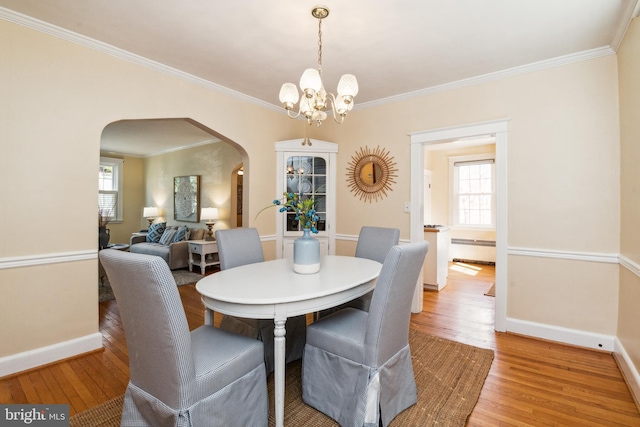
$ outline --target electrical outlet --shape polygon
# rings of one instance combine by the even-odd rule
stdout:
[[[409,202],[405,202],[404,207],[404,212],[406,213],[410,213],[411,209],[411,203]]]

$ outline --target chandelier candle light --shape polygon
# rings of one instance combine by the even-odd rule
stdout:
[[[337,89],[338,95],[327,93],[321,80],[322,68],[322,20],[329,15],[329,9],[324,6],[315,6],[311,12],[312,16],[318,19],[318,69],[309,68],[305,70],[300,80],[300,86],[303,96],[301,100],[297,88],[292,82],[283,84],[280,91],[279,98],[290,118],[296,118],[303,114],[310,126],[314,120],[319,127],[327,117],[326,108],[332,107],[333,117],[337,124],[342,124],[348,112],[352,110],[354,103],[353,99],[357,94],[359,89],[356,77],[351,74],[344,74],[339,81]],[[292,110],[300,98],[299,111],[293,115]]]

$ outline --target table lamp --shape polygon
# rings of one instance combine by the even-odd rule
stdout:
[[[151,226],[155,218],[159,216],[159,209],[156,207],[144,207],[143,210],[143,217],[145,217],[149,222],[149,227]]]
[[[214,240],[212,228],[215,223],[214,220],[219,219],[218,212],[218,208],[214,208],[208,207],[210,208],[201,208],[201,220],[206,220],[205,224],[207,225],[208,229],[207,236],[205,240],[210,241]]]

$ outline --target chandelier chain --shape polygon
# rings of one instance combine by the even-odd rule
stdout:
[[[322,74],[322,32],[321,27],[322,23],[322,19],[319,19],[318,39],[318,68],[319,74]]]
[[[321,78],[322,70],[322,20],[329,15],[329,9],[320,5],[313,8],[311,12],[312,16],[318,20],[318,54],[317,69],[306,68],[300,80],[300,88],[302,92],[302,99],[295,84],[291,83],[286,83],[282,85],[279,96],[280,101],[286,110],[289,117],[295,119],[302,115],[310,125],[315,121],[319,127],[328,116],[326,110],[330,107],[335,123],[342,124],[348,112],[352,110],[354,105],[353,99],[358,94],[358,84],[355,76],[351,74],[345,74],[339,79],[337,95],[326,91]],[[311,141],[305,134],[303,144],[311,145]],[[293,108],[300,101],[297,113]]]

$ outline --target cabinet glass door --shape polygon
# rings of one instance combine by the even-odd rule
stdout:
[[[299,194],[301,199],[303,200],[313,197],[315,201],[315,208],[320,219],[317,223],[317,229],[321,235],[326,229],[326,224],[327,216],[326,212],[327,184],[327,161],[325,158],[316,156],[290,156],[286,158],[286,186],[287,192]],[[301,224],[295,220],[295,213],[287,213],[286,216],[285,232],[301,231]]]

